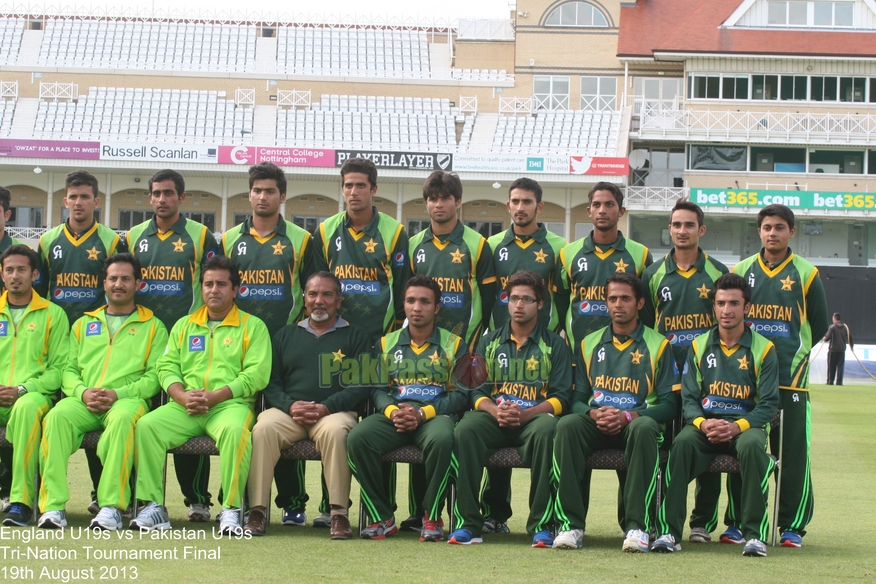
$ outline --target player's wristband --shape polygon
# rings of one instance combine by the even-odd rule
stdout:
[[[630,424],[631,423],[633,419],[629,411],[624,411],[624,415],[628,424]]]

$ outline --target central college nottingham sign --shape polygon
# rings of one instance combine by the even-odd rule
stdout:
[[[286,168],[298,167],[325,168],[340,167],[348,158],[359,157],[370,159],[378,168],[429,171],[494,172],[492,173],[626,176],[629,172],[628,158],[573,156],[542,156],[479,154],[425,153],[394,151],[370,151],[288,147],[241,146],[222,146],[193,144],[117,143],[74,141],[0,139],[0,158],[23,158],[101,160],[140,162],[185,162],[205,164],[240,165],[251,165],[270,162]]]

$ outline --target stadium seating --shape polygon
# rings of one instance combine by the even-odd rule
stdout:
[[[304,75],[328,75],[403,78],[430,78],[429,48],[426,32],[413,30],[310,28],[281,27],[278,31],[277,73]]]
[[[12,99],[8,100],[0,100],[0,136],[8,136],[12,125],[12,121],[17,101],[16,99]]]
[[[25,24],[25,20],[20,18],[4,18],[0,20],[0,65],[13,65],[17,61]]]
[[[619,129],[620,113],[609,111],[539,111],[536,115],[500,116],[492,146],[492,152],[503,154],[562,154],[571,153],[595,156],[613,156],[617,148]]]
[[[251,25],[217,24],[139,20],[133,21],[111,20],[72,20],[50,19],[46,23],[38,60],[40,66],[115,68],[128,69],[240,72],[253,70],[255,63],[256,27]]]
[[[80,96],[77,101],[40,101],[34,128],[34,137],[59,139],[70,138],[92,140],[148,138],[153,141],[184,143],[195,143],[223,139],[230,141],[252,133],[253,123],[253,108],[236,106],[233,100],[226,99],[225,91],[154,90],[149,88],[122,88],[90,87],[87,96]]]
[[[288,110],[279,108],[277,122],[277,146],[341,147],[413,149],[430,151],[453,152],[457,151],[456,119],[459,113],[456,108],[451,107],[449,99],[379,96],[322,95],[320,100],[308,109]],[[470,123],[468,127],[468,137],[472,133]]]

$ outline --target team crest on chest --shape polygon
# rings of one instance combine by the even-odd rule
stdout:
[[[458,249],[450,254],[452,258],[452,263],[457,263],[461,264],[465,254],[461,253],[459,249],[457,248]]]
[[[178,253],[180,252],[184,252],[185,245],[187,245],[187,242],[185,242],[179,237],[177,241],[173,242],[172,243],[174,247],[173,251]]]
[[[635,351],[631,353],[631,359],[632,364],[640,364],[641,362],[642,357],[644,357],[644,353],[640,353],[637,349]]]
[[[363,243],[365,247],[365,252],[368,253],[375,253],[376,245],[377,247],[377,242],[374,241],[373,238],[369,238],[369,241]]]
[[[98,260],[99,258],[100,250],[97,249],[95,245],[91,249],[87,250],[86,251],[88,255],[88,260]]]
[[[283,255],[283,251],[286,247],[287,246],[283,246],[282,242],[278,241],[275,245],[271,246],[273,250],[273,255]]]
[[[540,249],[538,251],[534,252],[535,256],[535,262],[538,263],[546,263],[545,261],[548,255],[548,254],[544,252],[542,251],[544,250]]]
[[[627,267],[629,267],[629,265],[624,262],[623,258],[622,258],[617,262],[613,262],[616,267],[616,272],[625,272]]]

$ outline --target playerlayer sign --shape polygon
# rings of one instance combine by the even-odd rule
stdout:
[[[691,188],[690,199],[701,206],[715,206],[759,208],[774,204],[781,204],[793,209],[815,209],[866,210],[876,208],[876,196],[872,193],[805,191],[747,190],[712,189],[707,188]]]
[[[218,150],[216,146],[210,145],[185,145],[126,143],[100,143],[100,160],[149,161],[207,163],[216,164]]]
[[[66,159],[99,160],[100,142],[66,141],[1,139],[0,144],[0,157],[31,158]]]
[[[432,171],[437,170],[443,170],[448,171],[453,170],[453,155],[448,153],[421,153],[386,151],[372,151],[339,150],[335,151],[335,166],[340,167],[348,158],[365,158],[370,160],[379,168],[385,168]]]
[[[219,146],[218,163],[223,164],[251,165],[269,162],[286,167],[335,167],[335,150],[325,149],[286,147],[229,146]]]

